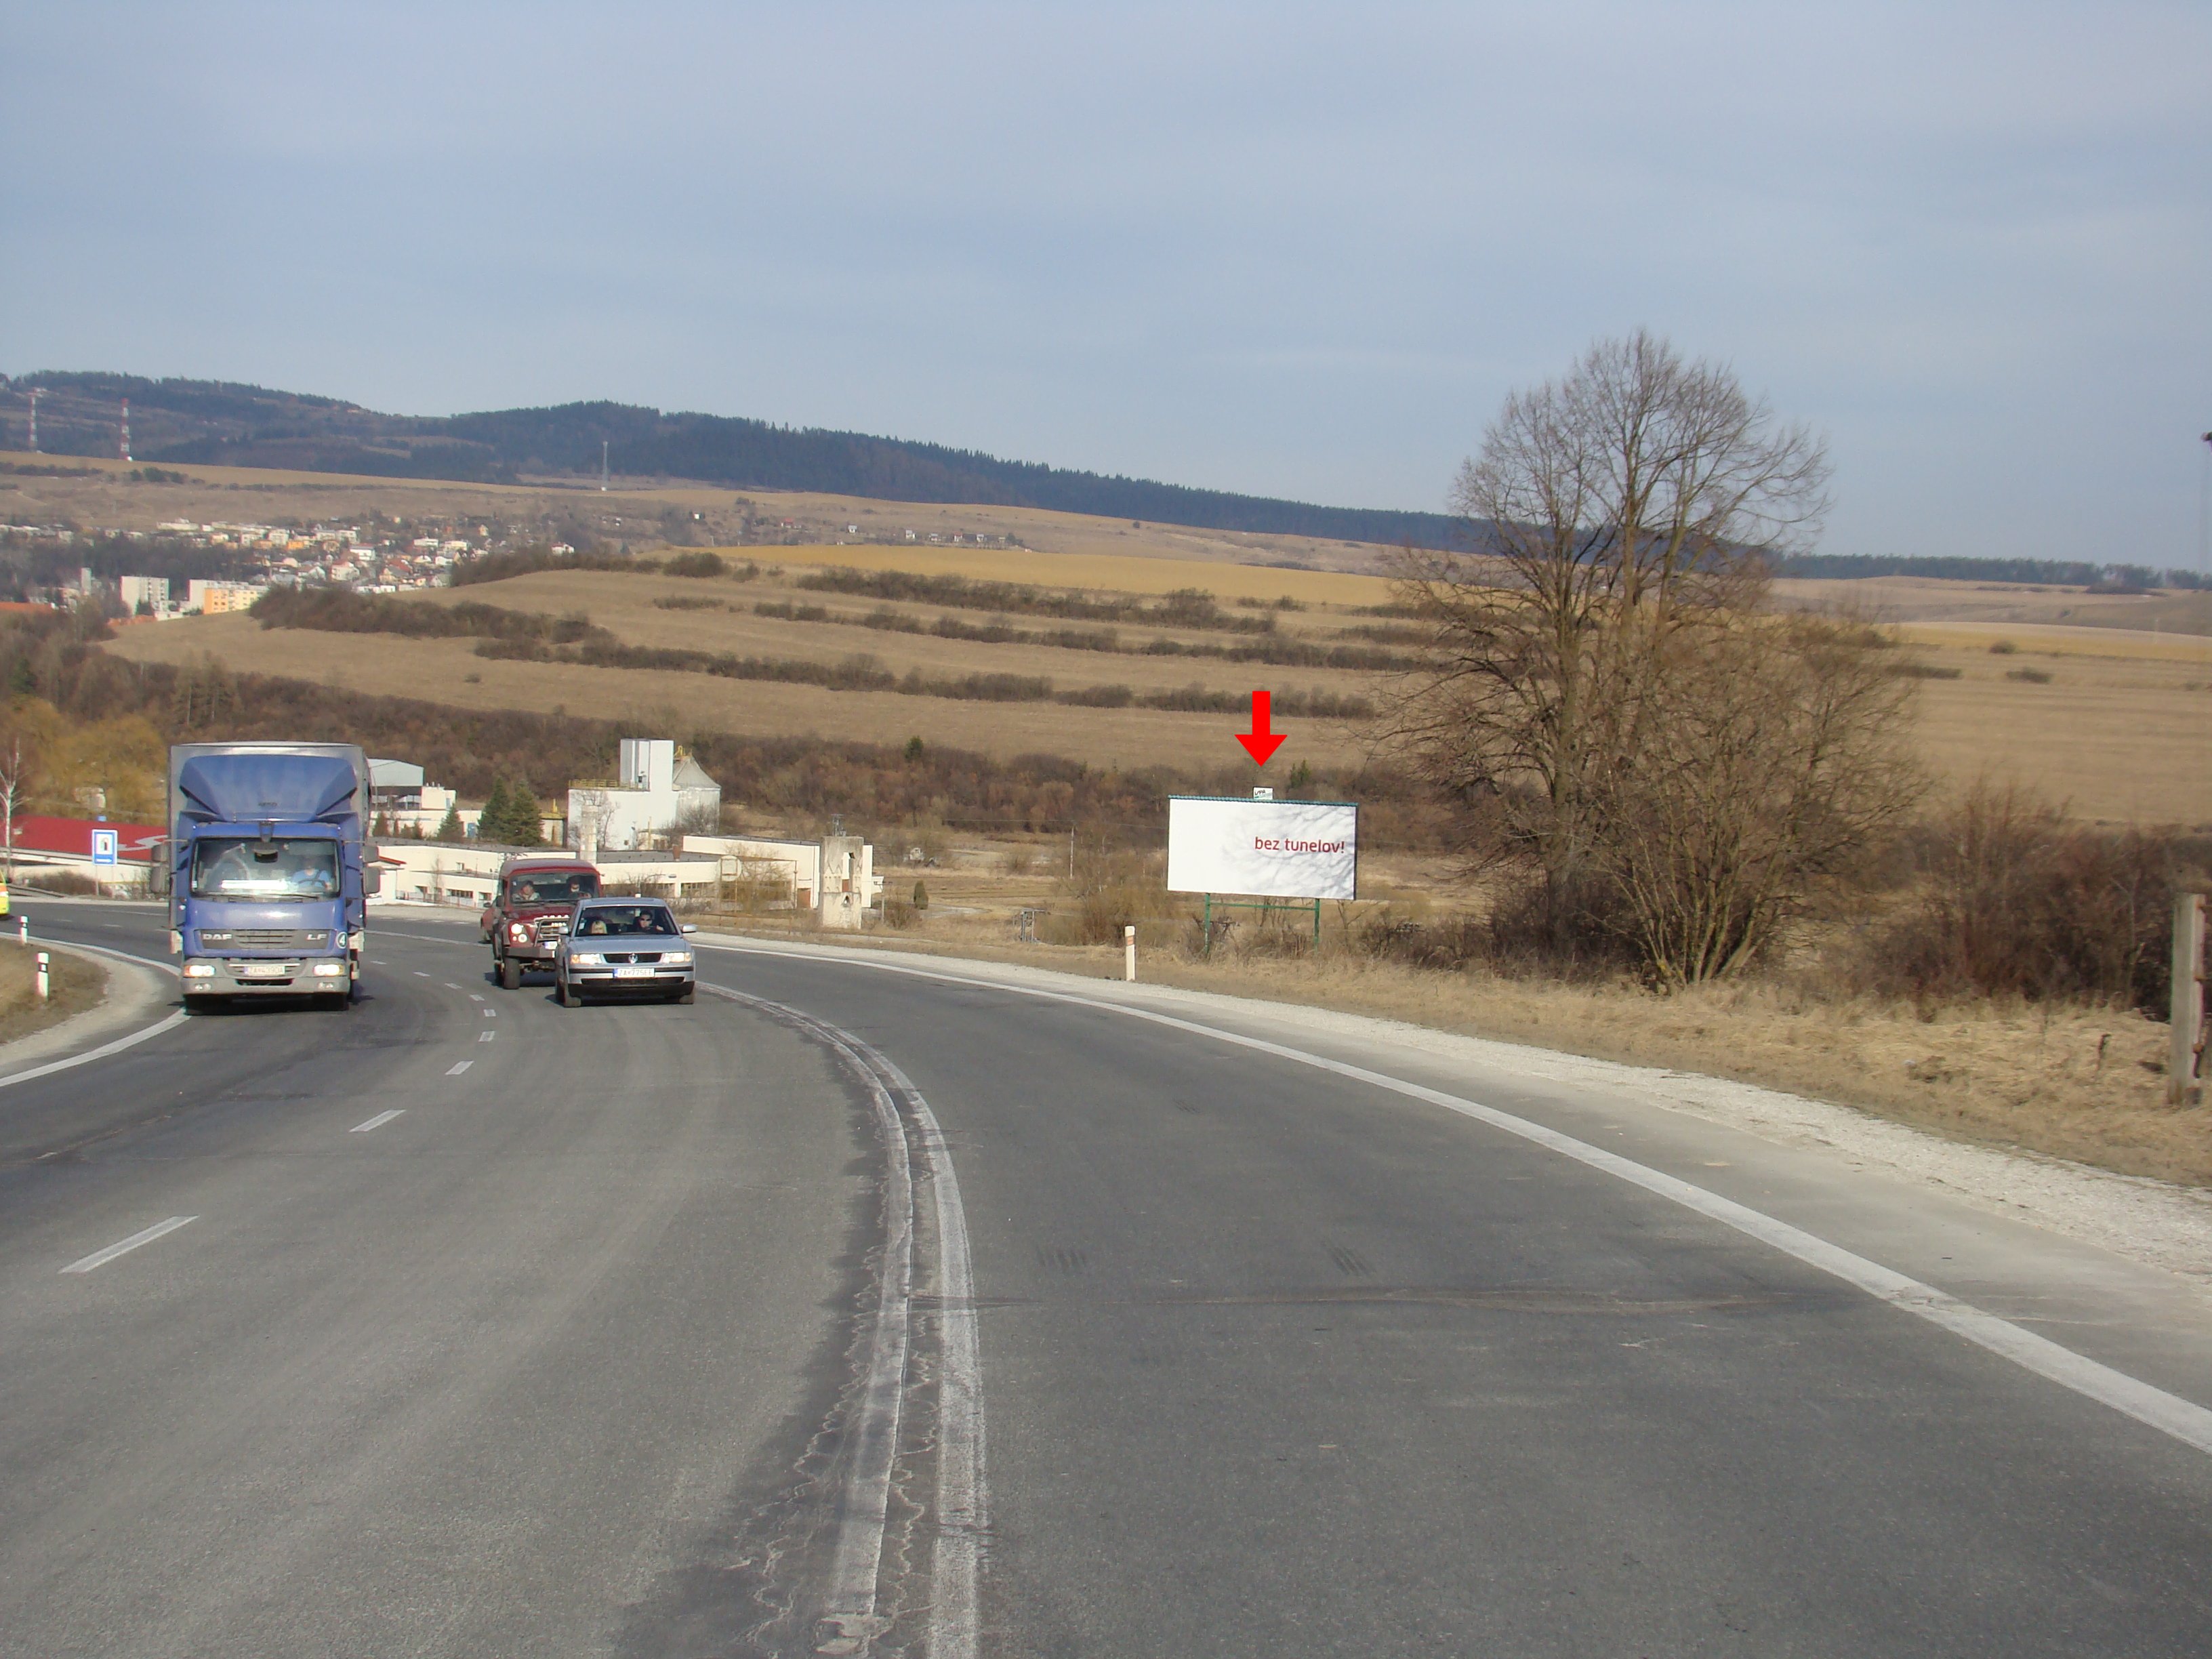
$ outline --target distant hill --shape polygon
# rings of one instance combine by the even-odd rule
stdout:
[[[24,447],[30,387],[40,386],[40,447],[52,454],[115,455],[119,403],[130,399],[134,459],[151,464],[197,464],[498,483],[532,477],[596,477],[605,442],[610,468],[617,475],[694,480],[741,489],[793,490],[921,502],[1010,505],[1220,530],[1445,548],[1464,542],[1464,525],[1445,514],[1334,507],[1068,470],[915,441],[601,402],[432,417],[389,416],[331,398],[222,382],[58,371],[0,380],[0,444]]]

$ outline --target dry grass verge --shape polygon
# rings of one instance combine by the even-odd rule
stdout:
[[[36,996],[34,955],[40,946],[34,943],[27,946],[9,939],[0,942],[0,1045],[26,1036],[100,1004],[105,994],[107,974],[97,963],[50,948],[50,998],[42,1004]]]

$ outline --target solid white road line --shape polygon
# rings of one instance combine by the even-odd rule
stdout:
[[[470,1068],[473,1062],[470,1060],[462,1060],[449,1068],[446,1074],[450,1077],[459,1075]]]
[[[188,1018],[180,1009],[154,1024],[82,1054],[27,1068],[0,1079],[0,1088],[18,1084],[75,1067],[119,1053],[185,1023]]]
[[[1442,1108],[1544,1147],[1717,1221],[2054,1382],[2208,1454],[2212,1454],[2212,1411],[2097,1362],[1929,1285],[1759,1212],[1529,1120],[1468,1099],[1315,1054],[1154,1011],[1093,997],[890,963],[781,950],[770,945],[708,945],[705,949],[823,961],[1094,1009],[1134,1018],[1307,1066]]]
[[[348,1133],[366,1133],[395,1120],[404,1114],[404,1108],[385,1110],[354,1127]]]
[[[176,1215],[71,1263],[58,1271],[65,1274],[88,1273],[112,1261],[179,1229],[198,1218]]]
[[[908,1353],[914,1248],[912,1169],[918,1164],[933,1194],[938,1243],[933,1285],[939,1305],[937,1529],[930,1571],[931,1601],[928,1650],[932,1659],[974,1659],[978,1644],[980,1546],[987,1519],[983,1412],[969,1250],[963,1207],[948,1147],[927,1101],[896,1066],[854,1034],[798,1010],[708,984],[708,993],[769,1013],[811,1033],[842,1060],[869,1091],[890,1154],[886,1205],[890,1218],[870,1363],[843,1498],[825,1613],[846,1638],[865,1643],[874,1630],[890,1482],[897,1445]],[[893,1093],[904,1099],[906,1113],[898,1111]]]

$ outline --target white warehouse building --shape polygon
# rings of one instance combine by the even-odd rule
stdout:
[[[684,830],[720,828],[721,787],[689,755],[681,754],[672,739],[621,738],[616,781],[610,784],[572,785],[566,799],[568,842],[586,859],[596,859],[602,852],[637,850],[647,837],[676,836]]]

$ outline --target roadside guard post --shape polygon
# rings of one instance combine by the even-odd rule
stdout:
[[[1125,981],[1133,982],[1136,979],[1137,927],[1133,924],[1125,925]]]
[[[2175,896],[2172,970],[2170,1046],[2166,1097],[2168,1106],[2193,1105],[2203,1100],[2203,1086],[2197,1080],[2206,1042],[2205,984],[2206,898],[2202,893],[2179,891]]]
[[[40,951],[36,954],[36,988],[38,997],[42,1000],[48,1000],[50,994],[49,952]]]
[[[1354,803],[1293,801],[1228,797],[1173,797],[1170,799],[1168,887],[1170,891],[1203,896],[1204,950],[1210,955],[1215,908],[1258,909],[1265,918],[1277,910],[1310,911],[1315,945],[1320,944],[1322,902],[1356,897],[1358,807]]]

